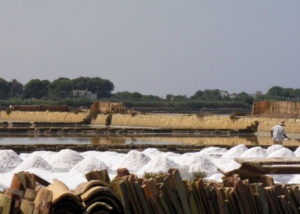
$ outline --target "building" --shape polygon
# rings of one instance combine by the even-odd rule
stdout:
[[[93,99],[97,99],[97,93],[92,93],[90,90],[89,92],[86,88],[86,90],[74,90],[72,91],[73,97],[74,98],[86,98]]]

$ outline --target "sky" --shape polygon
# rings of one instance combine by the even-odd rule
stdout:
[[[82,76],[108,79],[116,85],[114,92],[125,91],[156,95],[163,97],[167,94],[192,96],[197,90],[214,89],[226,90],[231,93],[265,91],[275,85],[287,88],[300,88],[300,0],[254,0],[248,1],[228,0],[224,1],[202,0],[153,0],[149,1],[133,0],[120,1],[116,0],[0,0],[0,77],[9,80],[16,79],[24,84],[34,78],[45,79],[52,81],[60,77],[75,78]]]

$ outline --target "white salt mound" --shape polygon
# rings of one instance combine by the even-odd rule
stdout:
[[[126,168],[130,171],[135,171],[139,170],[144,166],[150,161],[150,158],[141,152],[135,150],[131,150],[127,155],[111,168],[114,170],[115,170],[119,168]]]
[[[3,172],[11,169],[14,168],[19,165],[22,161],[22,160],[17,153],[16,153],[12,150],[0,150],[0,171]]]
[[[150,162],[141,169],[137,174],[142,177],[146,172],[155,173],[161,173],[159,172],[166,173],[171,168],[179,168],[180,166],[180,165],[164,156],[157,156],[150,160]]]
[[[29,157],[32,156],[39,156],[44,158],[44,160],[49,160],[52,156],[53,154],[54,156],[55,152],[49,151],[34,151],[36,152],[28,153],[20,153],[19,157],[23,159],[24,160]]]
[[[31,156],[23,161],[20,165],[16,167],[14,171],[18,172],[19,171],[25,171],[31,169],[51,170],[52,170],[51,164],[50,166],[47,161],[45,161],[42,157],[38,156]]]
[[[269,146],[266,150],[266,151],[269,155],[274,152],[283,148],[285,148],[281,145],[279,144],[275,144],[271,146]]]
[[[83,160],[78,163],[78,164],[74,166],[70,172],[76,173],[85,174],[91,171],[98,170],[109,170],[109,167],[103,162],[95,157],[91,156],[89,157],[87,157]]]
[[[218,182],[222,182],[222,178],[224,175],[220,173],[215,173],[217,174],[214,174],[204,179],[206,180]]]
[[[294,157],[296,156],[294,152],[293,152],[289,149],[283,147],[283,148],[280,149],[273,152],[268,155],[268,157],[272,158],[273,157]]]
[[[207,156],[218,157],[222,156],[227,150],[225,148],[213,147],[207,147],[209,148],[202,149],[199,153],[199,154]]]
[[[294,152],[294,154],[297,156],[295,157],[300,157],[300,145]]]
[[[300,182],[300,174],[297,174],[292,177],[294,178],[291,178],[288,182],[288,184],[299,184]]]
[[[234,158],[238,157],[247,150],[249,149],[243,144],[241,144],[236,146],[235,146],[225,152],[222,156],[222,158]]]
[[[83,160],[83,157],[77,152],[69,149],[65,149],[55,154],[50,158],[49,162],[53,167],[61,169],[69,169],[76,165],[76,164],[82,160]]]
[[[213,174],[218,172],[217,169],[216,165],[210,160],[207,158],[197,155],[195,156],[193,156],[191,160],[190,158],[191,163],[187,166],[189,166],[189,170],[191,173],[196,172],[204,172],[209,176]]]
[[[7,189],[7,187],[0,183],[0,191],[5,191],[3,190]]]
[[[165,153],[160,151],[155,148],[148,148],[146,149],[142,152],[142,153],[148,156],[149,157],[154,158],[152,157],[156,157],[160,155],[164,155]]]
[[[126,154],[109,151],[104,152],[92,151],[86,151],[88,152],[84,152],[80,154],[85,158],[90,156],[94,156],[95,157],[103,162],[110,168],[117,163],[126,156]]]
[[[267,156],[267,152],[265,151],[266,150],[260,147],[254,147],[252,148],[251,148],[247,150],[243,153],[242,153],[240,157],[242,158],[243,157],[248,157],[246,158],[253,157],[265,157]]]
[[[217,168],[221,169],[221,170],[226,172],[231,171],[240,167],[241,165],[232,159],[229,159],[215,158],[210,160],[215,164]]]

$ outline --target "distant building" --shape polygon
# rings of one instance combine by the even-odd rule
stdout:
[[[237,97],[237,94],[235,93],[233,93],[228,96],[232,99],[233,99]]]
[[[256,91],[256,96],[262,96],[263,95],[261,91]]]
[[[257,96],[262,96],[263,95],[261,91],[256,91],[256,93],[254,94],[250,94],[248,95],[254,98],[259,97]]]
[[[228,91],[222,90],[219,91],[219,92],[222,98],[223,97],[228,97],[229,95]]]
[[[97,93],[92,93],[90,90],[89,92],[86,88],[86,90],[74,90],[72,91],[73,97],[74,98],[84,98],[97,99]]]

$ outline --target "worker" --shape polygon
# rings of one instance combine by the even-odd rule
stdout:
[[[282,144],[282,141],[286,139],[288,139],[287,135],[286,135],[284,127],[285,125],[285,121],[281,121],[280,123],[275,125],[271,130],[271,136],[273,140],[274,143],[277,144]]]

